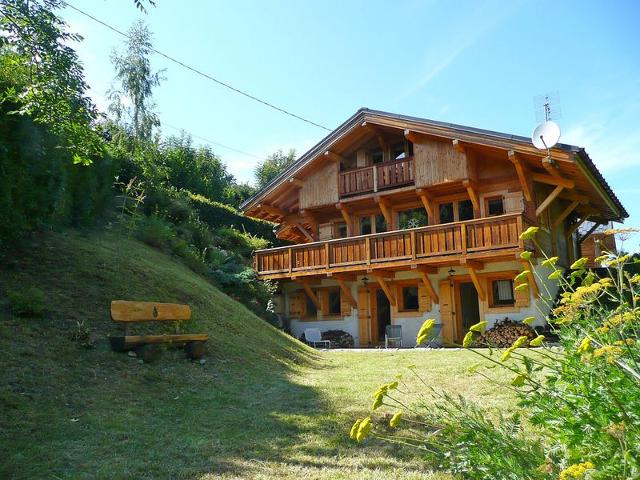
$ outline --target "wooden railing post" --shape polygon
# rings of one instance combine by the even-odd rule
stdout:
[[[523,230],[523,219],[522,215],[518,215],[517,220],[517,231],[519,242],[520,249],[524,251],[525,247],[524,240],[519,236],[522,234]]]
[[[327,241],[325,244],[326,266],[328,270],[328,267],[329,269],[331,263],[330,258],[330,245]]]
[[[416,233],[413,229],[410,233],[410,240],[411,256],[412,260],[416,260]]]
[[[378,170],[376,165],[374,165],[372,166],[373,172],[373,191],[376,192],[378,191]]]
[[[293,264],[293,252],[291,247],[289,247],[288,250],[288,270],[290,274],[292,272]]]
[[[461,242],[462,254],[466,256],[468,246],[467,243],[467,233],[466,224],[462,223],[461,226]]]
[[[370,266],[371,260],[371,238],[366,238],[365,240],[365,244],[366,264]]]

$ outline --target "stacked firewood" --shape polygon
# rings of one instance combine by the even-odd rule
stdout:
[[[510,347],[520,336],[526,336],[531,340],[536,338],[537,334],[533,328],[525,324],[505,318],[504,320],[496,322],[494,326],[477,337],[475,342],[475,346],[486,347],[488,346],[500,348],[505,348]]]
[[[321,334],[323,340],[329,340],[331,343],[331,348],[353,348],[355,344],[353,336],[347,332],[340,330],[329,330]],[[300,340],[304,342],[306,341],[304,333],[300,336]]]

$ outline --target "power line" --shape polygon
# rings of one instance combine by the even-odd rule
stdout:
[[[177,131],[184,131],[194,138],[201,140],[210,144],[215,145],[246,156],[252,157],[259,160],[262,160],[262,158],[256,155],[235,148],[209,139],[189,132],[182,128],[174,126],[165,122],[162,122],[162,126],[166,126],[173,129]]]
[[[232,91],[264,105],[275,110],[302,121],[327,131],[332,131],[332,129],[312,121],[273,104],[235,87],[201,71],[201,70],[191,66],[152,47],[151,48],[152,51],[168,60],[181,66]],[[72,9],[126,38],[131,39],[129,35],[120,30],[65,1],[61,2]]]

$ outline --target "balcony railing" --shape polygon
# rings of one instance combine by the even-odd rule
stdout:
[[[255,267],[259,275],[290,274],[309,274],[360,265],[371,268],[392,262],[397,265],[416,263],[427,263],[428,259],[450,256],[467,256],[471,258],[511,248],[522,250],[525,244],[518,237],[530,222],[521,214],[509,214],[494,217],[367,235],[257,251],[255,255]]]
[[[344,172],[339,172],[339,193],[341,197],[354,195],[364,193],[375,192],[383,189],[397,187],[407,185],[414,183],[414,161],[412,156],[404,159],[387,162]]]

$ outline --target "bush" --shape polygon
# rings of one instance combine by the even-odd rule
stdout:
[[[389,421],[379,420],[373,414],[364,421],[356,422],[351,433],[359,442],[372,433],[382,439],[414,447],[429,460],[443,469],[470,479],[602,479],[623,480],[640,478],[640,274],[629,272],[639,263],[628,256],[603,255],[600,259],[610,273],[600,277],[585,268],[586,258],[572,264],[569,280],[563,280],[556,257],[544,260],[543,265],[553,270],[550,278],[560,278],[564,291],[549,321],[561,344],[561,348],[546,345],[542,334],[529,342],[524,335],[504,351],[470,349],[485,361],[471,371],[492,378],[491,368],[500,368],[510,373],[512,380],[502,387],[514,390],[519,405],[526,417],[513,416],[492,422],[490,412],[461,398],[455,399],[429,388],[427,380],[412,369],[421,390],[427,389],[416,407],[408,407],[396,389],[410,389],[410,384],[396,381],[382,386],[375,395],[373,410],[386,406],[403,410]],[[465,337],[464,346],[471,345],[484,330],[487,322],[479,322]],[[423,338],[434,322],[426,321],[418,335]],[[532,353],[522,349],[527,344],[542,347]],[[534,237],[534,229],[524,234],[526,239]],[[532,429],[535,433],[522,434]]]
[[[44,312],[46,304],[46,300],[44,292],[39,288],[35,286],[29,286],[20,290],[11,290],[6,293],[9,300],[10,307],[15,314],[21,316],[39,316]]]
[[[149,216],[141,216],[137,224],[135,235],[139,240],[151,246],[164,251],[170,251],[172,244],[176,239],[176,235],[173,226],[164,219],[154,214]]]

